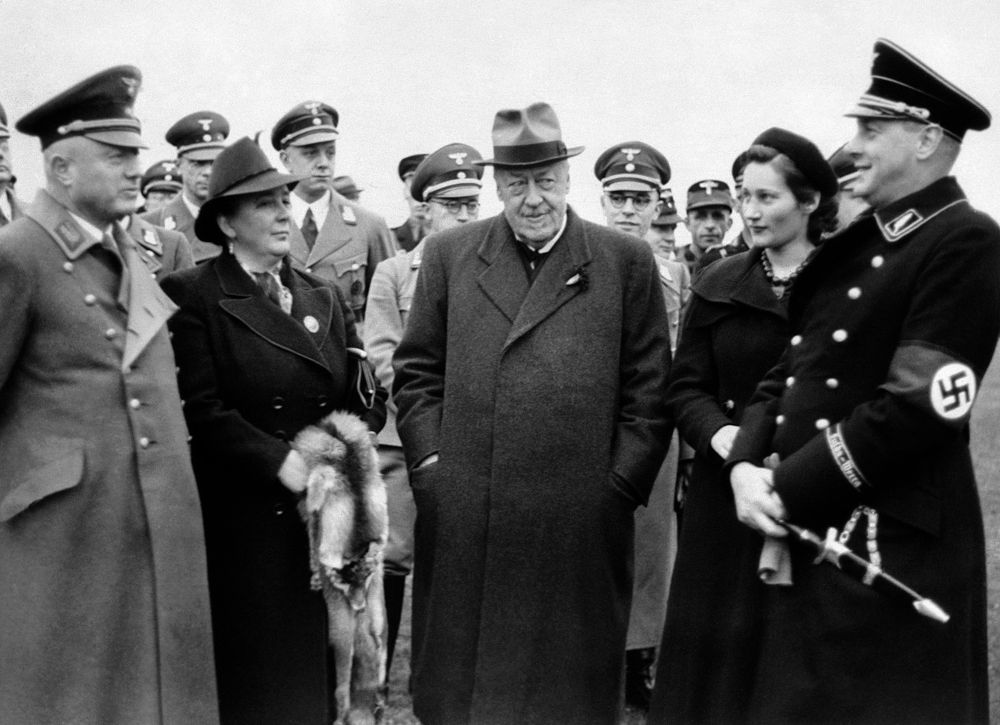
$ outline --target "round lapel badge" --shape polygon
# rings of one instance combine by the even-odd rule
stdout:
[[[319,323],[317,319],[311,315],[306,315],[303,320],[304,327],[311,333],[317,333],[319,329]]]

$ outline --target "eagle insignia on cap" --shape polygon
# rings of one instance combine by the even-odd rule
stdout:
[[[177,164],[171,161],[163,161],[162,163],[162,167],[167,173],[172,172],[177,169]]]
[[[121,80],[126,87],[126,93],[131,97],[135,97],[137,92],[139,83],[138,79],[130,77],[122,77]]]
[[[626,155],[627,161],[631,162],[637,154],[641,153],[641,149],[629,148],[623,148],[619,150]]]
[[[203,130],[207,132],[210,131],[211,126],[213,119],[208,118],[206,119],[198,119],[198,123],[201,125]]]
[[[720,185],[716,182],[711,180],[707,180],[698,184],[704,190],[706,194],[711,194],[715,188]]]
[[[303,104],[306,109],[310,111],[311,114],[316,115],[320,114],[320,108],[322,104],[319,102],[310,102]]]
[[[468,155],[466,152],[456,152],[448,154],[448,157],[454,160],[457,165],[461,166],[464,162],[465,157]]]

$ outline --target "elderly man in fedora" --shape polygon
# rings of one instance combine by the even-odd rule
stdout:
[[[480,163],[493,166],[503,214],[428,237],[408,324],[394,359],[398,429],[411,470],[411,484],[417,508],[414,578],[413,694],[415,712],[423,723],[615,723],[621,700],[625,643],[632,582],[633,511],[647,499],[672,430],[662,395],[670,363],[669,326],[653,254],[643,240],[581,220],[567,205],[569,159],[583,150],[565,146],[554,110],[540,102],[523,109],[498,111],[493,128],[494,158]]]

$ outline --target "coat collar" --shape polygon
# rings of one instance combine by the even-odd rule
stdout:
[[[290,269],[286,261],[282,273],[282,281],[288,286],[293,298],[292,313],[287,314],[269,300],[231,254],[223,253],[212,261],[224,297],[219,303],[223,310],[241,322],[254,333],[276,346],[313,362],[328,370],[330,366],[319,351],[329,335],[334,299],[333,292],[325,286],[312,287],[304,282],[296,271]]]
[[[477,253],[487,266],[478,278],[478,284],[487,296],[513,324],[504,345],[505,349],[525,335],[564,304],[582,291],[585,286],[585,267],[591,262],[592,256],[584,226],[572,210],[567,208],[567,220],[565,230],[532,284],[528,282],[521,259],[515,247],[516,241],[513,231],[503,214],[494,218]]]
[[[331,190],[330,195],[330,207],[323,225],[319,230],[313,247],[310,251],[297,224],[292,224],[290,243],[290,256],[303,267],[311,267],[349,243],[355,237],[351,229],[356,228],[357,218],[353,208],[346,204],[346,200]],[[348,219],[353,220],[352,225],[348,225]]]
[[[71,261],[80,257],[92,247],[101,245],[102,241],[93,237],[80,226],[65,207],[43,189],[39,189],[27,215],[35,221],[49,234],[66,257]]]
[[[140,218],[137,214],[133,213],[129,218],[127,233],[136,244],[140,254],[140,258],[152,274],[158,273],[163,268],[162,259],[164,252],[164,247],[156,228],[151,224]]]
[[[886,241],[891,243],[900,241],[944,210],[958,204],[967,203],[966,197],[954,177],[948,176],[938,180],[919,190],[877,211],[873,215],[879,229]]]
[[[675,293],[680,294],[681,290],[681,273],[679,269],[684,264],[669,259],[658,253],[654,253],[654,258],[657,266],[658,274],[662,284]]]
[[[787,307],[774,294],[762,270],[760,263],[761,250],[751,250],[716,261],[699,276],[693,284],[693,292],[707,301],[725,303],[732,302],[748,307],[772,313],[787,319]]]

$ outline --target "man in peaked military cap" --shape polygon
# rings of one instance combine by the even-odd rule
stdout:
[[[387,672],[390,668],[402,612],[406,577],[411,572],[413,561],[413,528],[416,514],[402,447],[396,425],[396,407],[390,399],[386,423],[378,438],[380,469],[387,488],[389,511],[389,538],[385,549],[384,584],[389,633]],[[427,156],[409,176],[413,182],[412,191],[419,203],[427,203],[431,234],[478,220],[483,167],[473,163],[482,160],[480,153],[467,144],[451,143]],[[392,358],[401,339],[412,301],[424,247],[423,240],[409,252],[401,251],[378,265],[369,290],[365,331],[365,347],[381,384],[387,390],[391,390],[393,379]]]
[[[41,139],[47,184],[23,216],[0,230],[0,304],[6,319],[0,330],[0,460],[5,461],[0,494],[0,718],[3,722],[212,723],[218,719],[201,512],[191,466],[166,321],[176,309],[152,279],[135,245],[117,222],[137,206],[141,173],[137,150],[144,147],[132,107],[142,76],[133,66],[118,66],[89,77],[20,118],[16,129]]]
[[[333,189],[340,194],[349,200],[355,202],[359,202],[361,193],[364,189],[357,187],[352,177],[348,175],[334,176],[333,183]]]
[[[673,525],[672,504],[677,473],[677,446],[672,444],[655,480],[647,506],[637,509],[635,516],[635,576],[627,639],[625,696],[627,705],[644,711],[648,709],[652,692],[654,665],[665,619],[670,572],[676,549],[676,533]],[[594,167],[595,175],[602,185],[601,205],[609,227],[644,239],[661,205],[660,190],[670,181],[670,166],[663,154],[645,142],[633,141],[612,146],[599,156]],[[676,347],[682,308],[689,297],[690,275],[685,265],[662,256],[653,250],[668,316],[671,349]]]
[[[154,225],[182,232],[190,242],[195,263],[200,263],[218,255],[220,250],[218,246],[198,239],[194,230],[194,223],[201,206],[208,199],[208,188],[213,161],[223,149],[230,130],[229,123],[221,114],[211,111],[198,111],[185,116],[172,125],[165,134],[166,141],[177,149],[177,162],[183,186],[182,191],[170,202],[159,209],[145,213],[142,218]]]
[[[10,135],[6,113],[2,105],[0,105],[0,228],[19,216],[23,214],[20,202],[15,198],[13,187],[15,179],[13,173],[12,160],[9,143]]]
[[[684,248],[680,257],[693,275],[698,271],[702,256],[711,248],[722,245],[725,235],[732,226],[733,201],[729,187],[724,181],[713,179],[705,179],[690,186],[687,193],[686,216],[685,224],[691,236],[691,243]]]
[[[700,257],[695,272],[699,272],[710,264],[720,259],[746,251],[750,248],[753,239],[745,223],[731,242],[713,245]],[[742,213],[738,201],[742,186],[744,169],[747,163],[748,154],[744,151],[737,156],[733,163],[731,171],[734,184],[733,206],[742,220]]]
[[[293,222],[290,257],[294,265],[336,283],[354,312],[360,331],[364,319],[367,290],[377,264],[393,255],[397,248],[393,237],[382,218],[347,199],[332,188],[336,155],[339,115],[333,107],[318,101],[306,101],[295,106],[279,119],[272,131],[271,142],[288,172],[304,178],[294,188],[291,198]]]
[[[852,222],[857,216],[869,208],[868,204],[860,197],[854,194],[854,186],[860,174],[854,163],[853,159],[848,151],[846,143],[830,156],[828,162],[838,178],[839,193],[838,200],[837,229],[842,229]]]
[[[409,208],[409,215],[406,221],[401,225],[392,229],[400,248],[406,251],[412,250],[427,232],[426,208],[424,204],[414,199],[411,193],[411,181],[416,170],[420,163],[426,158],[427,154],[415,154],[407,156],[400,160],[397,171],[403,186],[404,196]]]
[[[757,681],[748,718],[753,722],[828,722],[985,723],[988,719],[985,546],[982,516],[969,451],[971,409],[1000,334],[1000,230],[992,219],[971,207],[951,172],[966,131],[987,129],[991,116],[980,103],[893,42],[879,39],[875,45],[871,86],[848,115],[856,119],[857,133],[845,148],[859,172],[853,191],[872,207],[820,246],[796,280],[789,303],[790,348],[755,393],[760,402],[747,410],[728,462],[739,518],[765,535],[784,536],[781,519],[821,533],[840,530],[838,540],[875,567],[882,567],[951,614],[946,625],[923,616],[913,606],[848,577],[835,566],[811,564],[815,554],[792,548],[792,586],[775,588],[767,599]],[[762,467],[762,461],[773,453],[776,467]]]
[[[143,176],[141,184],[141,192],[145,201],[140,213],[155,211],[173,200],[183,188],[178,163],[172,160],[164,160],[154,164],[147,169]]]
[[[684,220],[678,213],[672,190],[668,187],[663,187],[660,191],[660,205],[657,214],[650,223],[650,227],[646,234],[646,239],[650,244],[655,254],[670,260],[676,260],[676,226]]]
[[[672,429],[662,397],[670,364],[669,326],[653,254],[643,240],[582,220],[568,207],[569,159],[584,149],[565,145],[555,113],[547,103],[497,112],[493,129],[493,158],[478,163],[492,166],[504,213],[428,236],[405,333],[394,357],[397,428],[406,453],[417,511],[414,574],[413,710],[425,725],[477,722],[615,722],[622,689],[628,610],[632,589],[633,511],[646,502]]]

